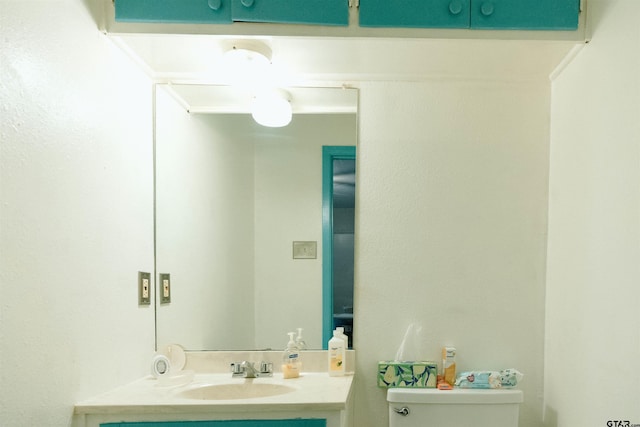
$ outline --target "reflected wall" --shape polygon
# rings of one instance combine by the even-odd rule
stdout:
[[[157,332],[159,348],[171,343],[178,343],[189,349],[279,349],[285,346],[288,332],[300,327],[310,348],[322,348],[322,145],[354,145],[356,140],[356,114],[297,114],[287,128],[271,129],[256,125],[249,114],[190,114],[163,91],[157,91],[156,110],[156,240],[157,272],[171,274],[172,289],[171,304],[157,304]],[[301,241],[318,241],[318,257],[314,259],[292,259],[292,242]]]

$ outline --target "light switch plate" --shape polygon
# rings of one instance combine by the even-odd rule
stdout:
[[[138,301],[139,305],[150,305],[151,301],[151,290],[150,273],[146,272],[138,272],[138,288],[139,292],[138,293],[139,299]]]
[[[317,241],[293,241],[293,259],[317,259]]]
[[[160,301],[163,305],[171,302],[171,289],[170,274],[166,273],[159,273],[159,289]]]

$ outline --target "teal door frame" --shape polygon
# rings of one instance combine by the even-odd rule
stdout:
[[[322,195],[323,199],[322,204],[322,264],[323,276],[322,280],[323,286],[322,308],[323,316],[322,324],[323,334],[323,349],[327,349],[327,344],[332,335],[334,329],[333,316],[333,172],[333,160],[340,159],[356,160],[356,146],[323,146],[322,161]]]

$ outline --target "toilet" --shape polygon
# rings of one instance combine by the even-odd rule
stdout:
[[[521,390],[511,389],[455,389],[451,390],[404,388],[390,388],[387,392],[387,399],[389,407],[389,427],[518,427],[519,406],[523,401],[523,394]]]

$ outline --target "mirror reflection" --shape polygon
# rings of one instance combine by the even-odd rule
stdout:
[[[288,332],[303,328],[304,339],[310,349],[323,347],[323,311],[322,190],[323,146],[355,146],[357,137],[357,90],[341,88],[300,88],[292,90],[293,121],[284,128],[268,128],[256,124],[247,110],[250,100],[246,96],[235,99],[229,88],[197,85],[156,85],[156,273],[170,275],[170,303],[156,302],[156,330],[158,348],[176,342],[191,350],[282,349],[286,344]],[[293,258],[293,245],[295,241],[317,242],[317,258]]]

